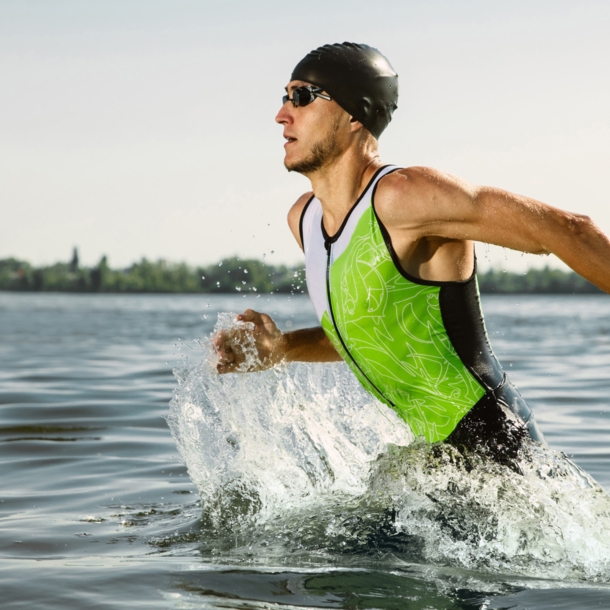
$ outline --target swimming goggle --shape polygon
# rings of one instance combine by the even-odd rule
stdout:
[[[289,101],[295,106],[293,107],[306,106],[314,101],[316,96],[329,101],[332,99],[328,95],[321,93],[322,89],[309,86],[300,86],[293,89],[291,93],[283,96],[283,104]]]

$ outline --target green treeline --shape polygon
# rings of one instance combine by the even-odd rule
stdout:
[[[105,256],[95,267],[84,267],[79,264],[78,253],[75,248],[70,262],[59,262],[49,266],[35,267],[26,262],[12,258],[0,260],[0,290],[11,291],[38,291],[112,293],[225,293],[248,292],[293,294],[306,292],[303,268],[299,266],[271,265],[259,260],[242,260],[236,257],[228,258],[209,266],[193,267],[183,263],[170,263],[164,260],[150,261],[143,259],[125,269],[111,269]],[[545,267],[522,274],[491,270],[478,276],[481,293],[499,293],[571,294],[602,293],[597,288],[575,273]]]
[[[512,273],[495,270],[490,270],[477,276],[481,293],[512,294],[510,293],[531,294],[605,294],[601,290],[579,275],[573,272],[567,272],[547,267],[540,269],[531,269],[524,273]]]
[[[299,267],[290,267],[283,265],[270,265],[258,260],[241,260],[236,257],[228,258],[209,266],[193,267],[183,263],[170,263],[164,260],[150,261],[143,259],[125,269],[110,269],[106,256],[94,267],[79,266],[77,250],[69,263],[56,263],[50,266],[34,267],[26,262],[12,258],[0,260],[0,290],[11,291],[42,291],[100,293],[229,293],[244,292],[281,293],[300,293],[305,290],[303,269]]]

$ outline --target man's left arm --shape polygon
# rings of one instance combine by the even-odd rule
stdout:
[[[452,176],[427,168],[409,168],[396,175],[385,191],[385,206],[394,222],[400,224],[419,238],[436,237],[451,239],[479,241],[534,254],[554,254],[575,271],[604,291],[610,293],[610,238],[587,216],[558,209],[533,199],[492,187],[474,186]],[[400,219],[402,209],[406,218]],[[408,206],[403,205],[406,198]]]

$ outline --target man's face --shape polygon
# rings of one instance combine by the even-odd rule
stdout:
[[[291,101],[285,102],[276,117],[275,121],[284,126],[283,134],[286,139],[284,165],[290,171],[294,171],[305,174],[309,174],[323,167],[333,160],[340,153],[341,147],[342,133],[349,124],[349,115],[335,102],[316,97],[314,101],[305,106],[293,106]],[[302,81],[291,81],[285,89],[290,96],[295,88],[310,84]]]

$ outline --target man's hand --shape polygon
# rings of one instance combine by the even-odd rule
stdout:
[[[236,317],[237,321],[251,324],[253,328],[245,326],[219,332],[213,338],[213,342],[219,357],[217,369],[220,374],[232,372],[250,372],[270,368],[283,360],[285,355],[284,335],[279,329],[271,317],[266,314],[247,309],[244,313],[240,314]],[[251,348],[254,341],[254,349]]]

